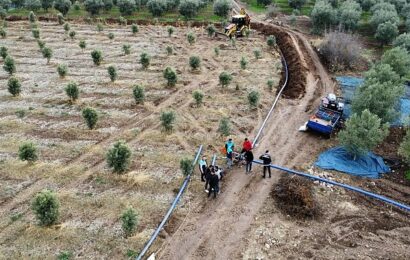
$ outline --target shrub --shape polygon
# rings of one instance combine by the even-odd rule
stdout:
[[[109,39],[112,40],[114,39],[114,34],[113,33],[109,33],[108,36]]]
[[[399,17],[396,11],[379,10],[375,12],[374,13],[370,19],[370,23],[375,31],[379,26],[380,25],[384,23],[389,22],[392,24],[398,25],[400,21]]]
[[[189,64],[193,71],[194,70],[195,70],[199,68],[200,67],[201,61],[200,57],[196,56],[191,56],[189,60]]]
[[[38,46],[40,50],[41,51],[45,46],[45,42],[39,39],[37,41]]]
[[[132,29],[132,33],[135,35],[137,32],[138,34],[139,29],[138,25],[134,24],[132,24],[131,29]]]
[[[382,63],[378,63],[375,65],[365,73],[365,78],[366,84],[385,83],[389,82],[389,84],[396,85],[403,83],[400,77],[393,69],[389,64]]]
[[[73,39],[75,38],[76,34],[76,32],[74,31],[70,31],[69,34],[70,38]]]
[[[382,124],[381,120],[378,116],[371,113],[366,109],[360,114],[354,114],[347,120],[345,125],[345,129],[341,131],[338,135],[339,140],[342,146],[344,146],[347,151],[354,156],[355,160],[357,156],[365,154],[370,151],[380,143],[387,136],[388,132],[388,124]]]
[[[26,9],[33,11],[36,11],[40,9],[41,8],[41,4],[40,0],[25,0],[25,5]]]
[[[361,59],[361,55],[362,49],[359,41],[357,37],[351,34],[347,34],[342,32],[332,32],[327,34],[326,33],[322,43],[319,48],[320,54],[332,71],[336,71],[347,68],[352,69]]]
[[[36,146],[32,143],[30,142],[26,142],[28,143],[24,143],[21,145],[19,147],[18,155],[20,160],[24,161],[33,162],[37,160],[38,159],[37,150]]]
[[[104,29],[103,25],[100,23],[98,23],[96,29],[97,27],[97,31],[99,32],[102,32]]]
[[[311,17],[313,25],[313,32],[317,33],[321,33],[324,29],[330,28],[330,26],[336,22],[337,13],[335,9],[333,9],[333,8],[329,2],[325,1],[316,1],[311,13]]]
[[[145,52],[143,52],[140,56],[140,62],[143,68],[146,69],[149,67],[150,63],[150,56]]]
[[[410,33],[404,33],[400,35],[394,40],[393,45],[395,47],[401,47],[407,50],[407,52],[410,52]]]
[[[128,44],[124,44],[122,47],[124,54],[125,55],[129,55],[131,52],[131,45]]]
[[[64,27],[63,27],[66,33],[68,33],[70,30],[70,24],[66,22],[64,25]]]
[[[37,19],[37,18],[34,13],[33,11],[30,11],[28,18],[29,18],[30,23],[35,23]]]
[[[215,47],[214,50],[215,55],[218,56],[219,56],[220,52],[220,49],[217,47]]]
[[[0,8],[3,8],[5,10],[9,10],[9,8],[10,8],[12,4],[11,0],[0,0]]]
[[[90,107],[88,107],[82,110],[82,115],[86,123],[88,128],[90,129],[94,129],[97,123],[99,118],[98,114],[96,110]]]
[[[170,67],[168,67],[164,70],[163,75],[164,77],[167,81],[167,86],[175,86],[177,82],[177,75],[175,71],[175,70]]]
[[[9,93],[13,95],[14,96],[18,96],[21,92],[21,85],[20,81],[16,78],[14,77],[10,77],[8,81],[8,85],[7,83]]]
[[[48,64],[52,56],[52,49],[48,47],[44,47],[42,50],[43,57],[47,59],[47,64]]]
[[[229,13],[232,8],[231,2],[228,0],[215,0],[213,6],[213,13],[221,17],[227,17]]]
[[[266,6],[272,4],[272,0],[257,0],[257,4],[262,6]]]
[[[349,0],[342,3],[339,9],[339,19],[340,23],[344,28],[346,30],[355,30],[361,17],[362,10],[359,4],[353,0]]]
[[[0,46],[0,56],[1,56],[3,60],[8,56],[8,51],[7,47],[2,46],[1,48]]]
[[[59,216],[59,202],[57,197],[55,193],[49,190],[45,189],[37,194],[34,199],[32,203],[31,207],[37,219],[41,225],[48,226],[56,223]]]
[[[104,7],[102,8],[106,11],[110,11],[113,7],[114,5],[112,0],[103,0]]]
[[[79,46],[83,51],[86,47],[86,42],[84,40],[80,40],[79,45]]]
[[[231,131],[230,124],[230,122],[228,118],[222,118],[219,123],[218,131],[221,135],[225,136],[229,136]]]
[[[407,129],[406,134],[401,144],[400,145],[398,152],[398,154],[402,156],[408,165],[409,163],[410,165],[410,131],[408,130]]]
[[[55,0],[54,3],[54,8],[60,12],[61,14],[65,16],[67,14],[71,7],[71,1],[69,0]]]
[[[59,13],[58,13],[57,17],[59,25],[63,25],[65,21],[64,18],[63,14]]]
[[[167,46],[166,49],[168,55],[171,55],[173,53],[173,49],[172,46]]]
[[[187,176],[192,173],[193,169],[192,160],[188,158],[184,158],[180,160],[180,167],[181,171],[184,176]]]
[[[60,77],[60,78],[64,78],[67,74],[68,70],[67,66],[64,64],[59,64],[57,67],[57,71]]]
[[[248,97],[248,101],[251,108],[256,108],[258,106],[259,102],[260,96],[259,92],[258,92],[254,90],[250,92],[249,91]]]
[[[138,223],[138,216],[136,212],[132,207],[128,207],[122,214],[120,218],[122,222],[122,228],[126,237],[128,237],[132,235],[135,231],[136,227]]]
[[[71,82],[66,86],[65,90],[66,94],[70,99],[71,104],[72,103],[76,101],[78,99],[79,95],[79,89],[77,83],[73,82]]]
[[[268,89],[271,91],[273,90],[274,82],[272,79],[269,79],[267,82]]]
[[[216,29],[214,25],[212,24],[210,25],[208,25],[207,28],[207,32],[209,37],[213,37],[215,35]]]
[[[118,75],[117,72],[116,68],[113,66],[109,66],[107,69],[109,76],[111,81],[114,82],[116,80]]]
[[[79,1],[75,1],[75,3],[73,5],[75,11],[80,11],[81,9],[81,7]]]
[[[232,80],[232,75],[226,72],[222,72],[219,76],[219,81],[222,87],[228,86]]]
[[[175,30],[174,31],[174,27],[170,26],[167,28],[168,34],[168,36],[171,37]]]
[[[241,69],[245,70],[247,66],[247,62],[248,63],[245,57],[242,57],[240,61],[240,65]]]
[[[0,37],[2,38],[6,38],[7,34],[7,33],[4,28],[0,27]]]
[[[199,7],[198,0],[181,0],[181,2],[179,5],[179,13],[188,19],[192,18],[197,15],[197,14]]]
[[[135,100],[136,104],[140,104],[144,103],[145,99],[145,90],[142,86],[138,85],[135,85],[133,89],[133,93],[134,99]]]
[[[267,38],[267,45],[271,48],[275,46],[276,44],[276,40],[275,36],[271,35]]]
[[[32,30],[32,35],[35,39],[39,39],[40,37],[40,33],[39,29],[35,28],[33,29]]]
[[[9,56],[7,56],[4,61],[3,68],[3,69],[11,75],[15,72],[16,72],[15,62],[13,58]]]
[[[91,52],[91,56],[93,60],[93,63],[98,66],[100,65],[103,59],[102,54],[102,52],[98,50],[94,50]]]
[[[127,145],[122,141],[117,141],[113,146],[108,152],[107,155],[107,163],[109,167],[113,169],[113,172],[118,173],[123,173],[128,169],[130,162],[131,155],[131,151]]]
[[[161,123],[162,126],[165,131],[168,132],[173,130],[174,123],[176,119],[176,117],[175,112],[171,111],[165,111],[167,112],[162,112],[160,117]]]
[[[85,0],[84,5],[86,11],[91,15],[98,15],[103,8],[104,8],[104,4],[102,0]]]
[[[193,32],[189,32],[187,35],[187,40],[191,46],[192,45],[195,43],[196,39],[196,37],[194,33]]]
[[[384,53],[381,59],[381,63],[389,64],[398,75],[402,77],[409,73],[410,63],[410,53],[409,53],[403,48],[399,47],[395,47],[395,48],[389,50]]]
[[[57,257],[57,260],[68,260],[73,259],[73,253],[69,251],[61,251]]]
[[[289,6],[293,8],[294,9],[301,9],[303,5],[305,5],[307,1],[305,0],[288,0],[288,2]]]
[[[163,14],[167,9],[167,3],[163,0],[149,0],[146,5],[148,9],[153,16],[162,16]]]
[[[387,44],[391,43],[398,34],[398,29],[396,24],[392,24],[390,21],[378,25],[375,35],[376,40],[380,42],[382,46],[386,44]]]
[[[258,49],[254,49],[253,52],[256,59],[261,59],[262,58],[261,51]]]
[[[196,89],[193,93],[193,97],[196,103],[197,107],[199,107],[202,103],[204,95],[201,91],[197,90]]]
[[[120,10],[121,15],[130,15],[137,9],[136,2],[135,0],[117,0],[117,5],[119,8],[119,12]]]
[[[369,11],[371,7],[375,5],[376,4],[376,0],[360,0],[359,2],[361,6],[364,11]]]

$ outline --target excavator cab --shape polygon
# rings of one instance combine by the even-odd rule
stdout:
[[[239,36],[244,36],[246,31],[250,29],[250,18],[248,14],[246,13],[244,9],[241,9],[240,15],[236,15],[232,16],[232,18],[231,23],[227,26],[225,28],[225,33],[227,36],[231,38]]]

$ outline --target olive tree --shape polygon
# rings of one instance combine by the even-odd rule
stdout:
[[[329,2],[325,1],[316,1],[311,13],[311,18],[313,25],[313,31],[316,33],[320,33],[324,30],[331,27],[335,22],[337,17],[336,11]]]
[[[381,119],[376,115],[373,114],[367,109],[359,114],[355,113],[347,120],[345,124],[345,128],[338,134],[338,138],[341,145],[356,159],[357,156],[363,155],[370,151],[378,145],[388,134],[388,124],[385,123],[383,124]]]
[[[133,89],[133,96],[136,103],[137,104],[143,104],[145,100],[145,91],[144,87],[143,87],[139,85],[135,85]]]
[[[308,0],[288,0],[288,2],[289,6],[293,8],[294,9],[301,9],[303,5],[305,5],[307,1]]]
[[[248,101],[251,108],[256,108],[258,106],[260,98],[260,96],[259,92],[258,92],[254,90],[252,90],[252,91],[248,93]]]
[[[68,12],[70,9],[72,4],[70,0],[54,0],[54,8],[60,12],[61,14],[65,16]]]
[[[8,48],[4,46],[0,47],[0,57],[2,57],[3,61],[8,55]]]
[[[362,10],[359,4],[353,0],[349,0],[342,3],[339,9],[339,21],[345,30],[352,30],[352,31],[356,29],[358,25],[358,23],[361,17]]]
[[[67,75],[68,69],[67,65],[63,64],[59,64],[57,67],[57,71],[60,77],[60,78],[64,78]]]
[[[200,57],[196,56],[191,56],[189,59],[189,64],[192,69],[192,70],[196,70],[200,67],[201,61]]]
[[[122,16],[123,15],[130,15],[137,9],[136,2],[135,0],[117,0],[117,5]]]
[[[232,133],[231,132],[230,122],[228,118],[222,118],[219,123],[218,130],[219,133],[224,136],[228,136]]]
[[[194,33],[193,32],[189,32],[187,35],[187,40],[191,46],[192,45],[195,43],[196,39],[196,37]]]
[[[394,48],[389,50],[384,53],[381,59],[381,63],[389,64],[398,75],[402,77],[409,73],[410,69],[410,53],[406,51],[406,49],[400,47],[396,47]]]
[[[163,75],[164,77],[167,81],[167,86],[169,86],[171,87],[176,85],[177,81],[177,75],[174,69],[170,67],[168,67],[164,70]]]
[[[52,49],[48,47],[44,47],[42,50],[43,57],[47,59],[47,64],[48,64],[53,54]]]
[[[232,7],[231,1],[227,0],[215,0],[213,6],[213,13],[221,17],[227,17]]]
[[[21,92],[21,85],[20,81],[16,78],[14,77],[10,77],[7,84],[8,90],[11,95],[15,97],[16,96],[18,96]]]
[[[134,24],[131,25],[132,34],[134,35],[138,33],[139,29],[138,25]]]
[[[410,52],[410,33],[404,33],[400,35],[394,40],[393,45],[395,47],[401,47],[407,50],[407,52]]]
[[[25,0],[25,8],[32,11],[36,11],[40,9],[41,7],[41,1],[39,0]]]
[[[85,0],[84,5],[85,9],[90,15],[95,16],[93,15],[98,15],[103,8],[104,8],[104,4],[102,0]]]
[[[90,129],[94,129],[97,123],[99,118],[98,114],[96,110],[90,107],[88,107],[82,110],[82,115],[86,123],[88,128]]]
[[[199,0],[181,0],[181,2],[179,5],[179,13],[188,19],[192,18],[197,15],[199,6],[198,1]]]
[[[52,7],[54,0],[41,0],[41,6],[45,11],[49,11],[47,10]]]
[[[131,160],[131,156],[132,154],[130,149],[126,144],[124,141],[117,141],[113,146],[108,152],[106,157],[108,166],[113,169],[114,174],[115,173],[119,173],[120,174],[125,172],[129,167],[130,162]]]
[[[2,8],[7,11],[11,7],[12,3],[11,0],[0,0],[0,8]]]
[[[14,59],[10,56],[7,56],[4,61],[3,68],[3,69],[11,75],[16,72],[16,68]]]
[[[186,158],[184,158],[180,160],[180,167],[181,171],[184,176],[187,176],[192,173],[193,170],[192,159]]]
[[[166,112],[162,112],[160,116],[161,124],[163,128],[166,132],[169,132],[173,130],[175,119],[176,121],[176,117],[175,112],[171,111],[164,111]]]
[[[223,88],[224,87],[225,87],[229,85],[232,80],[232,75],[226,72],[222,72],[219,76],[219,82]]]
[[[60,206],[59,201],[56,195],[53,191],[45,189],[38,193],[37,193],[32,202],[31,208],[40,224],[44,226],[49,226],[56,223],[58,219],[59,215],[59,208]]]
[[[86,43],[85,40],[80,40],[79,45],[79,46],[83,51],[86,47]]]
[[[167,11],[167,3],[163,0],[148,0],[147,4],[146,5],[151,14],[156,17],[161,16]]]
[[[70,99],[70,102],[73,103],[79,98],[79,89],[77,83],[73,82],[71,82],[66,86],[65,90],[66,94]]]
[[[398,28],[396,24],[394,24],[389,21],[383,23],[378,25],[375,35],[376,40],[379,41],[382,46],[390,43],[395,39],[398,34]]]
[[[375,31],[376,31],[379,26],[380,25],[384,23],[389,22],[392,24],[398,25],[400,21],[400,19],[396,11],[390,11],[382,9],[381,9],[374,12],[370,19],[370,23]]]
[[[272,4],[272,0],[257,0],[257,4],[262,6],[266,6]]]
[[[197,90],[195,90],[192,95],[193,95],[193,97],[196,103],[197,107],[199,107],[202,103],[204,95],[201,91]]]
[[[102,52],[98,50],[94,50],[91,52],[91,56],[93,60],[93,63],[98,66],[100,65],[103,59],[102,54]]]
[[[23,161],[31,162],[37,161],[38,157],[38,153],[37,148],[32,142],[26,142],[19,146],[18,155],[19,159]]]
[[[138,216],[136,212],[132,207],[128,207],[121,215],[120,218],[122,222],[122,229],[126,238],[130,236],[134,233],[136,228],[138,224]]]
[[[111,66],[108,67],[107,70],[108,73],[111,81],[114,82],[117,78],[118,77],[117,70],[115,67],[111,65]]]
[[[150,59],[151,59],[149,55],[147,54],[149,53],[143,52],[140,56],[140,62],[143,68],[143,69],[147,69],[149,67],[150,63]]]
[[[174,27],[170,26],[167,28],[168,36],[171,37],[175,30]]]
[[[102,8],[106,11],[110,11],[112,9],[114,5],[113,0],[103,0],[104,7]],[[118,1],[116,1],[117,3],[118,5]]]

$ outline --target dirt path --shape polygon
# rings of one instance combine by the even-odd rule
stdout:
[[[254,172],[251,176],[245,174],[243,169],[236,169],[230,172],[228,178],[225,182],[220,196],[215,200],[206,201],[204,206],[193,211],[183,226],[166,241],[159,255],[161,259],[239,259],[240,250],[245,244],[248,231],[268,195],[273,183],[279,179],[279,172],[273,172],[272,179],[262,179],[260,173],[260,167],[255,167]],[[287,34],[292,41],[292,49],[297,54],[302,66],[306,69],[305,95],[299,100],[281,100],[266,128],[263,136],[254,152],[256,157],[266,149],[270,149],[273,159],[273,163],[290,167],[313,160],[312,155],[323,145],[314,137],[297,132],[298,127],[304,123],[307,117],[306,111],[310,110],[313,104],[318,102],[319,98],[327,91],[331,90],[334,85],[308,41],[303,35],[274,25],[268,25]],[[260,125],[261,119],[254,123]],[[290,77],[296,76],[291,73]],[[291,89],[292,85],[287,86]]]

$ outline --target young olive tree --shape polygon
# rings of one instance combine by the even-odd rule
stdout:
[[[167,46],[166,49],[167,55],[172,55],[173,51],[173,47],[171,46]]]
[[[115,67],[111,65],[111,66],[108,67],[107,70],[108,73],[111,81],[114,82],[117,78],[118,77],[117,70]]]
[[[106,157],[108,166],[113,169],[114,174],[115,173],[122,174],[128,170],[131,159],[131,155],[132,155],[130,148],[128,147],[124,141],[117,141],[113,146],[108,152]]]
[[[35,23],[37,19],[37,18],[33,11],[30,11],[28,18],[29,18],[30,23]]]
[[[91,52],[91,56],[93,60],[93,63],[98,66],[100,65],[103,59],[102,54],[103,53],[99,50],[94,50]]]
[[[245,57],[241,57],[240,64],[241,69],[244,70],[246,69],[248,61],[247,63],[247,61]]]
[[[33,210],[36,217],[40,224],[44,226],[49,226],[56,223],[58,219],[59,215],[59,208],[60,206],[59,201],[56,195],[53,191],[45,189],[38,193],[37,194],[32,202],[31,209]]]
[[[19,148],[18,155],[20,160],[25,161],[32,163],[38,160],[38,154],[37,147],[31,142],[26,142],[19,146]]]
[[[99,118],[98,114],[96,110],[90,107],[88,107],[82,110],[82,115],[86,123],[88,128],[90,129],[94,129],[97,123]]]
[[[57,17],[59,25],[63,25],[65,22],[65,20],[63,14],[59,13],[58,13]]]
[[[122,47],[124,55],[129,55],[131,52],[131,45],[127,44],[124,44]]]
[[[1,27],[0,28],[0,37],[4,39],[5,38],[7,37],[7,33],[5,29]]]
[[[136,228],[138,224],[138,216],[136,212],[132,207],[128,207],[121,215],[120,218],[122,222],[122,229],[124,233],[125,237],[129,237],[134,233]]]
[[[38,46],[40,50],[41,53],[42,50],[45,46],[45,42],[39,39],[37,41]]]
[[[267,84],[269,91],[272,91],[273,90],[274,82],[272,79],[269,79],[267,82]]]
[[[7,84],[9,93],[14,97],[18,96],[21,92],[21,85],[20,81],[16,78],[14,77],[10,77]]]
[[[219,123],[218,130],[219,133],[223,136],[228,136],[232,133],[231,132],[230,122],[228,118],[222,118]]]
[[[164,70],[163,75],[164,77],[167,81],[167,86],[172,87],[176,85],[177,81],[177,75],[174,69],[170,67],[168,67]]]
[[[79,45],[79,46],[83,51],[86,47],[86,43],[85,40],[80,40]]]
[[[167,28],[168,36],[171,37],[175,30],[174,27],[170,26]]]
[[[68,12],[70,9],[72,4],[70,0],[55,0],[54,3],[54,8],[60,12],[61,14],[65,16]]]
[[[2,57],[3,61],[8,55],[8,48],[4,46],[0,47],[0,57]]]
[[[193,97],[198,108],[201,104],[202,104],[204,95],[200,90],[195,90],[192,95],[193,95]]]
[[[224,87],[225,87],[229,85],[232,80],[232,75],[226,72],[222,72],[219,76],[219,82],[223,88]]]
[[[42,50],[42,54],[45,59],[46,57],[47,63],[48,65],[50,61],[50,58],[51,60],[53,54],[52,49],[48,47],[44,47]]]
[[[172,131],[173,129],[176,118],[175,112],[171,111],[164,111],[166,112],[162,112],[160,117],[161,123],[162,126],[165,131],[168,132]]]
[[[192,173],[193,170],[192,159],[186,158],[184,158],[180,160],[180,167],[181,171],[184,176],[187,176]]]
[[[191,46],[192,45],[195,43],[196,39],[196,37],[194,33],[193,32],[189,32],[187,35],[187,40]]]
[[[150,59],[151,59],[149,55],[147,54],[149,53],[143,52],[140,56],[140,62],[143,68],[143,69],[147,69],[149,67],[150,63]]]
[[[136,103],[137,104],[143,104],[145,100],[145,91],[144,87],[143,87],[139,85],[135,85],[133,89],[133,96]]]
[[[191,56],[189,60],[189,64],[192,70],[196,70],[200,67],[201,63],[201,61],[200,57],[196,56]]]
[[[213,12],[218,16],[223,17],[227,17],[232,7],[231,1],[227,0],[215,0],[213,6]]]
[[[139,32],[139,28],[138,25],[134,24],[131,25],[132,34],[135,35]]]
[[[67,65],[63,64],[59,64],[57,67],[57,71],[60,77],[60,78],[64,78],[67,75],[68,69]]]
[[[69,32],[69,36],[73,41],[75,39],[76,33],[76,32],[72,30],[72,31]]]
[[[215,26],[213,24],[209,24],[211,25],[208,25],[206,29],[207,29],[207,33],[209,37],[211,37],[215,36],[216,30]]]
[[[39,29],[35,28],[32,29],[32,34],[33,38],[38,39],[40,38],[40,33]]]
[[[66,86],[65,90],[66,94],[70,99],[70,102],[73,103],[79,98],[79,89],[77,83],[73,82],[71,82]]]
[[[5,61],[4,59],[3,69],[8,73],[11,75],[16,72],[16,68],[14,59],[10,56],[6,56]]]
[[[250,93],[249,91],[248,97],[248,101],[251,108],[257,108],[258,104],[259,104],[260,96],[259,92],[258,92],[254,90],[253,89]]]
[[[104,8],[104,4],[102,0],[85,0],[84,5],[85,9],[89,14],[93,16],[98,15],[103,8]]]
[[[70,24],[67,22],[66,22],[63,27],[66,33],[68,33],[70,30]]]
[[[126,15],[130,15],[137,9],[136,2],[135,0],[117,0],[117,5],[121,14],[121,15],[125,16]]]

